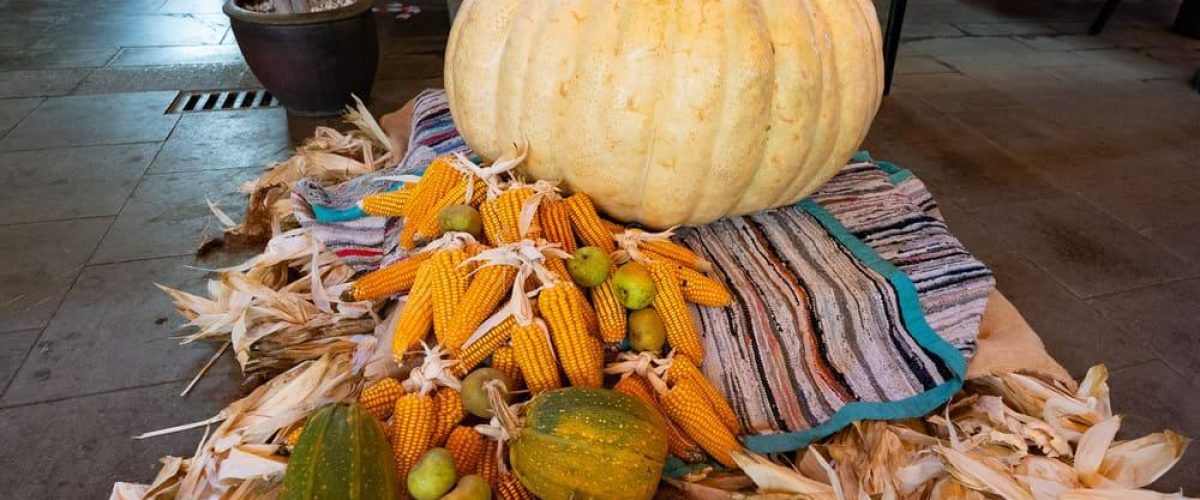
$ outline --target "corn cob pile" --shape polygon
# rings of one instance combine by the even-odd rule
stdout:
[[[712,459],[733,467],[729,453],[740,448],[736,436],[739,425],[728,404],[696,368],[704,356],[702,338],[687,303],[715,307],[731,304],[731,295],[720,282],[706,275],[712,266],[686,248],[669,240],[670,233],[648,233],[603,219],[585,193],[562,197],[550,182],[524,183],[507,173],[521,158],[481,167],[459,156],[436,159],[419,181],[400,190],[369,196],[359,204],[370,215],[405,218],[398,244],[411,252],[405,259],[360,277],[345,293],[344,300],[384,300],[401,295],[392,338],[392,355],[401,366],[422,355],[417,347],[427,343],[424,355],[448,353],[450,360],[423,363],[414,377],[462,377],[486,362],[517,383],[507,390],[531,395],[565,386],[605,387],[606,364],[621,356],[627,366],[636,356],[618,353],[627,342],[628,312],[614,291],[612,271],[602,284],[588,289],[575,284],[566,266],[573,250],[585,246],[599,247],[609,254],[613,267],[632,260],[649,268],[655,291],[651,306],[661,317],[673,356],[662,360],[656,352],[641,355],[656,362],[651,376],[625,373],[615,388],[645,400],[669,417],[673,452],[688,463]],[[380,420],[390,420],[389,431],[401,475],[430,447],[446,444],[464,472],[483,474],[502,497],[522,498],[522,491],[502,462],[496,463],[495,446],[463,424],[464,413],[450,386],[411,392],[411,383],[385,379],[365,388],[360,399]],[[479,211],[482,233],[440,232],[438,220],[442,209],[463,204]],[[430,365],[446,373],[424,373]]]

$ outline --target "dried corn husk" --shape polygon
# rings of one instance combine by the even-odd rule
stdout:
[[[1178,462],[1190,440],[1168,430],[1126,442],[1114,442],[1122,418],[1112,415],[1105,367],[1092,367],[1076,391],[1029,375],[1011,374],[985,377],[974,381],[939,413],[926,418],[927,425],[906,423],[860,422],[803,451],[795,467],[751,462],[745,472],[757,485],[761,493],[823,494],[826,490],[810,484],[811,480],[829,487],[835,498],[960,499],[1005,498],[1047,500],[1061,498],[1180,498],[1143,489]]]
[[[344,133],[328,127],[317,127],[313,135],[288,160],[270,165],[260,177],[243,185],[242,190],[250,195],[244,222],[226,230],[226,240],[245,246],[260,244],[275,234],[274,228],[296,226],[290,195],[296,182],[307,178],[326,184],[339,183],[397,162],[399,158],[391,152],[392,146],[386,134],[361,102],[356,100],[356,106],[348,109],[344,119],[356,128]]]
[[[195,423],[143,434],[137,438],[146,438],[219,423],[218,427],[204,438],[192,458],[182,462],[166,461],[157,481],[145,491],[176,487],[175,498],[234,498],[273,489],[280,483],[286,466],[286,458],[281,455],[280,433],[325,404],[353,398],[356,386],[351,355],[334,356],[326,355],[316,360],[301,363],[259,387],[246,397],[232,403],[212,418]],[[122,494],[137,492],[139,488],[123,485]]]
[[[177,309],[197,331],[182,337],[183,344],[200,340],[231,342],[235,355],[249,381],[258,382],[282,372],[302,361],[314,359],[324,354],[348,353],[362,342],[355,336],[370,333],[379,323],[371,302],[341,302],[341,293],[353,277],[353,270],[339,262],[335,254],[323,250],[306,229],[300,228],[277,235],[269,241],[263,253],[242,264],[219,270],[216,279],[208,281],[207,298],[159,285],[173,300]]]

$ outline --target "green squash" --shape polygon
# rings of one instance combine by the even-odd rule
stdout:
[[[510,461],[518,478],[532,493],[545,500],[570,499],[648,499],[654,496],[668,452],[666,424],[659,413],[638,399],[619,392],[605,389],[576,387],[543,392],[525,406],[525,417],[511,440]]]
[[[396,466],[383,428],[379,421],[357,402],[348,405],[330,404],[323,407],[310,417],[293,451],[285,474],[282,495],[283,500],[333,499],[342,500],[393,500],[399,497],[400,487],[396,474]]]

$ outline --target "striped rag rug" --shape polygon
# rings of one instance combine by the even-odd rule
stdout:
[[[744,439],[748,447],[761,452],[790,451],[827,436],[856,420],[909,418],[929,414],[961,388],[986,301],[994,285],[990,272],[949,233],[932,197],[916,177],[889,164],[860,161],[847,166],[817,193],[798,204],[679,231],[680,241],[712,262],[718,275],[734,294],[734,307],[692,309],[702,326],[707,356],[701,368],[731,402],[750,435]]]
[[[692,309],[701,324],[708,355],[701,368],[734,405],[745,428],[751,431],[744,444],[760,453],[790,451],[831,434],[856,420],[909,418],[925,415],[944,403],[961,387],[988,295],[995,284],[989,271],[948,231],[930,191],[912,173],[885,162],[874,162],[864,152],[815,194],[796,205],[680,230],[677,239],[713,262],[718,275],[736,295],[734,307]],[[416,97],[409,152],[399,165],[333,187],[301,182],[293,194],[298,219],[326,246],[359,271],[371,270],[406,257],[396,243],[402,220],[365,216],[354,204],[364,196],[398,187],[388,176],[421,172],[434,157],[454,152],[470,153],[450,118],[444,92],[431,90]]]

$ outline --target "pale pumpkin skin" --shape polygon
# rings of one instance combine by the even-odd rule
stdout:
[[[695,225],[799,201],[829,179],[849,159],[864,137],[880,103],[883,76],[879,26],[871,0],[467,0],[458,12],[447,50],[444,81],[455,123],[468,144],[484,158],[494,159],[524,140],[530,148],[522,173],[537,179],[562,180],[565,190],[587,192],[604,213],[621,220],[661,228],[676,225]]]

